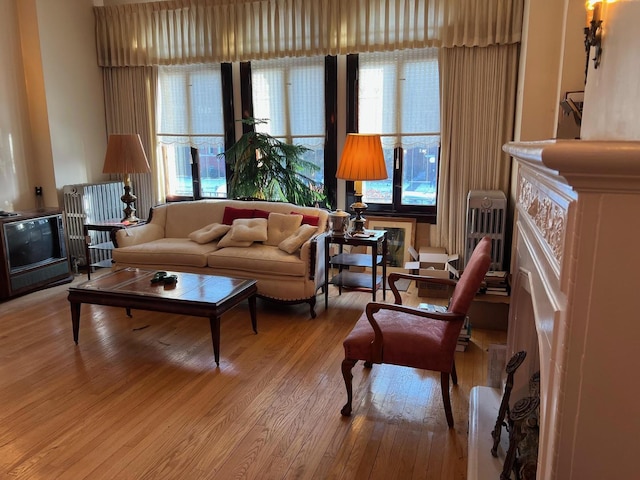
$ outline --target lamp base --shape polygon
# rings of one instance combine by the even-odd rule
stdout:
[[[354,203],[349,206],[351,210],[356,213],[356,217],[353,221],[353,227],[348,233],[352,235],[357,234],[365,234],[365,228],[364,228],[366,219],[362,215],[368,207],[367,203],[362,202],[362,195],[356,194]]]
[[[131,224],[140,222],[139,218],[135,214],[136,210],[133,206],[133,204],[137,199],[136,195],[131,194],[131,186],[125,183],[124,189],[124,193],[121,197],[121,201],[126,204],[123,210],[124,216],[121,221],[121,223],[127,223]]]

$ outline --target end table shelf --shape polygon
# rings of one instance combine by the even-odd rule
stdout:
[[[386,267],[387,235],[385,230],[370,231],[370,237],[353,237],[349,235],[335,235],[328,233],[325,237],[325,308],[328,308],[328,286],[332,284],[338,286],[340,295],[343,288],[362,290],[371,290],[373,301],[376,301],[376,292],[381,286],[383,291],[383,299],[386,299]],[[365,246],[371,248],[371,254],[365,253],[343,253],[343,245],[356,246]],[[371,268],[371,273],[349,271],[348,267],[356,267]],[[339,253],[332,256],[330,247],[332,243],[339,246]],[[338,273],[330,277],[331,267],[338,268]],[[378,265],[382,265],[382,275],[378,275],[377,269]]]
[[[87,276],[90,281],[91,277],[91,271],[93,267],[100,268],[110,268],[112,265],[111,254],[105,254],[109,257],[101,260],[93,261],[91,253],[99,251],[108,252],[115,248],[113,241],[109,241],[96,243],[92,243],[92,239],[89,233],[90,231],[103,232],[109,232],[109,236],[113,239],[116,231],[122,229],[144,225],[146,223],[143,219],[137,223],[132,224],[124,223],[118,219],[111,219],[107,220],[91,222],[84,224],[84,229],[87,269]]]
[[[360,289],[372,290],[372,278],[370,274],[357,272],[343,271],[332,277],[329,283],[338,286],[339,288]],[[382,284],[382,276],[377,274],[376,279],[375,290],[378,290]]]
[[[114,245],[112,241],[111,241],[88,245],[88,249],[91,251],[110,251],[114,249]],[[91,261],[89,268],[93,267],[100,268],[110,268],[113,262],[112,262],[111,258],[97,261]]]
[[[330,261],[332,265],[336,265],[366,267],[370,267],[372,262],[372,258],[370,254],[348,253],[342,253],[331,257]],[[378,255],[376,259],[376,264],[381,266],[383,257],[382,255]]]

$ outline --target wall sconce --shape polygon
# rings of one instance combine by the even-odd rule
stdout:
[[[585,41],[584,39],[586,54],[585,77],[585,84],[587,79],[588,66],[591,49],[591,47],[595,47],[595,54],[593,58],[595,68],[597,69],[600,63],[602,51],[602,20],[601,16],[602,12],[602,3],[601,1],[593,3],[587,1],[587,25],[584,29]]]

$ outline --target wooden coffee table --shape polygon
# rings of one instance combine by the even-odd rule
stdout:
[[[151,280],[156,272],[130,268],[125,268],[69,288],[68,298],[71,309],[74,342],[78,344],[81,303],[86,303],[126,308],[129,315],[131,309],[136,309],[205,317],[209,317],[215,361],[219,367],[220,316],[244,300],[248,299],[253,330],[257,334],[256,309],[256,295],[257,291],[256,280],[249,280],[210,275],[173,272],[166,273],[177,275],[178,281],[175,285],[152,284]]]

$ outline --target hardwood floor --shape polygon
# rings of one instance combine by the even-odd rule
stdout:
[[[466,479],[469,388],[486,382],[488,344],[505,342],[505,332],[474,330],[469,351],[455,354],[460,384],[452,389],[455,429],[448,430],[442,405],[439,374],[386,365],[367,370],[359,363],[354,369],[354,412],[349,419],[339,415],[346,396],[340,366],[343,355],[342,341],[371,297],[369,293],[330,291],[330,305],[327,311],[319,294],[316,320],[310,320],[307,306],[278,306],[258,300],[258,335],[253,334],[246,302],[222,317],[220,368],[215,368],[208,319],[137,311],[129,319],[122,308],[83,305],[78,347],[73,343],[69,306],[65,296],[69,285],[62,285],[0,304],[0,478],[25,479],[320,479]],[[413,285],[404,296],[406,304],[418,303]]]

